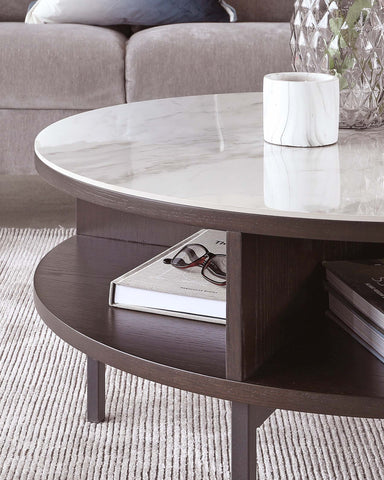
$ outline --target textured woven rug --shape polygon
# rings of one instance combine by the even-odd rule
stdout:
[[[86,423],[85,392],[85,356],[58,339],[40,320],[33,306],[31,282],[34,268],[43,254],[74,232],[67,229],[0,229],[0,320],[1,324],[0,379],[0,480],[113,480],[117,479],[140,480],[230,480],[230,403],[165,387],[107,367],[106,422],[97,425]],[[380,420],[357,419],[276,411],[258,431],[258,460],[259,478],[263,480],[315,480],[356,479],[379,480],[384,478],[384,422]]]

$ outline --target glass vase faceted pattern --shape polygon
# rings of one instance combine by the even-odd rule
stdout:
[[[340,81],[340,128],[365,128],[383,125],[384,119],[384,0],[296,0],[291,23],[291,46],[293,57],[293,69],[298,71],[331,73],[338,76]]]

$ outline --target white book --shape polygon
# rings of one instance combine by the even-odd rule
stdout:
[[[132,270],[119,277],[111,282],[109,304],[116,307],[211,322],[225,324],[226,318],[226,287],[213,284],[204,278],[200,266],[183,269],[176,268],[163,262],[163,258],[172,258],[183,246],[193,243],[203,244],[210,252],[217,254],[226,254],[226,236],[225,232],[214,230],[202,230]]]

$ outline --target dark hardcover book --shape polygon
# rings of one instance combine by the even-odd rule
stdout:
[[[323,264],[326,269],[326,278],[329,284],[338,292],[354,307],[379,327],[384,330],[384,259],[376,259],[372,260],[336,261],[324,262]]]
[[[383,362],[384,355],[384,331],[368,318],[364,316],[350,304],[340,295],[328,285],[329,301],[329,308],[331,313],[333,314],[332,319],[336,322],[366,348]]]
[[[335,315],[331,311],[327,311],[327,315],[330,319],[336,323],[347,333],[365,348],[373,355],[379,360],[384,363],[384,356],[383,356],[378,352],[374,349],[353,331],[341,320]]]

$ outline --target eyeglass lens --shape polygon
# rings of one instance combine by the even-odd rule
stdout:
[[[209,260],[205,265],[202,271],[203,276],[212,282],[216,282],[222,280],[223,283],[225,283],[226,277],[226,256],[219,254]]]
[[[189,265],[207,254],[207,250],[201,245],[197,244],[191,244],[184,247],[172,260],[172,265],[178,267],[184,267]]]
[[[226,255],[220,254],[211,254],[202,244],[189,244],[184,247],[171,259],[164,259],[164,263],[171,263],[173,267],[182,268],[186,268],[190,266],[195,266],[200,265],[203,267],[201,273],[207,280],[218,285],[226,285]]]

